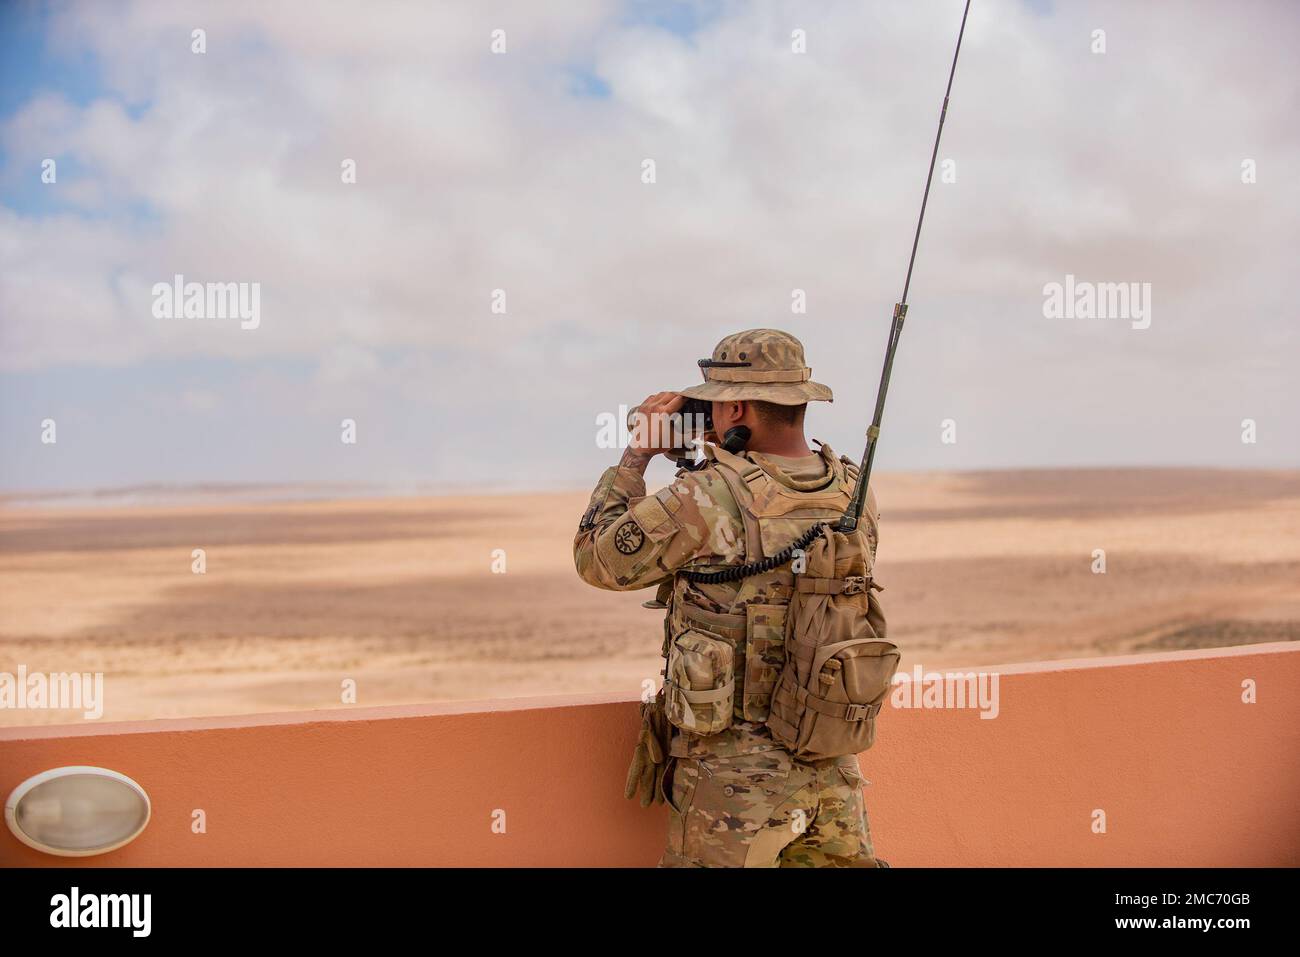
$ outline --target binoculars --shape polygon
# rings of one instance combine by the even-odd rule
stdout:
[[[687,398],[681,409],[658,419],[648,419],[638,406],[631,409],[627,417],[627,428],[634,434],[639,431],[652,435],[656,445],[674,450],[669,454],[681,464],[691,460],[693,443],[713,429],[711,403],[703,400]]]
[[[631,408],[627,417],[627,428],[632,432],[651,429],[667,431],[663,438],[672,440],[667,443],[676,449],[686,450],[692,442],[713,429],[711,403],[703,400],[687,398],[681,410],[667,414],[666,419],[647,421],[639,406]]]

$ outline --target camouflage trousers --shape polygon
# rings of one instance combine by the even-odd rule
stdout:
[[[786,750],[778,749],[742,755],[703,759],[673,758],[667,846],[659,867],[878,867],[869,831],[861,788],[865,784],[855,756],[812,762],[796,761]]]

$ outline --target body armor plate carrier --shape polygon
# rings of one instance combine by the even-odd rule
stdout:
[[[741,578],[729,614],[705,609],[690,600],[685,579],[709,574],[699,569],[678,572],[666,625],[664,705],[669,722],[693,735],[713,735],[731,726],[733,720],[765,723],[774,740],[800,759],[808,761],[859,753],[871,747],[875,737],[875,720],[886,697],[901,654],[885,637],[885,622],[872,577],[878,523],[873,503],[855,531],[841,534],[832,527],[849,502],[855,478],[854,466],[821,446],[830,474],[814,488],[790,488],[775,479],[756,461],[706,445],[706,453],[736,499],[744,526],[746,566],[777,556],[809,533],[815,536],[786,562]]]

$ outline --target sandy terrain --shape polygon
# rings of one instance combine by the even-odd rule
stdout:
[[[106,720],[338,707],[342,680],[356,679],[359,706],[582,691],[637,693],[641,680],[657,674],[661,614],[639,607],[649,593],[609,594],[582,584],[572,571],[571,541],[587,493],[160,508],[5,509],[0,515],[0,672],[103,671]],[[1185,470],[1100,470],[882,475],[876,483],[883,512],[879,575],[893,639],[904,649],[904,666],[946,667],[1298,639],[1300,635],[1300,473]],[[80,719],[68,711],[0,710],[0,724],[62,723]],[[191,550],[206,549],[207,574],[191,573]],[[1093,549],[1106,549],[1107,574],[1092,574]],[[491,572],[493,549],[506,552],[506,573]]]

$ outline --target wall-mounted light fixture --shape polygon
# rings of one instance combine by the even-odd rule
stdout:
[[[45,853],[61,856],[89,856],[108,852],[129,843],[142,832],[150,819],[151,805],[146,792],[132,778],[108,769],[89,766],[71,766],[47,770],[24,781],[11,792],[5,803],[5,822],[19,841]]]

